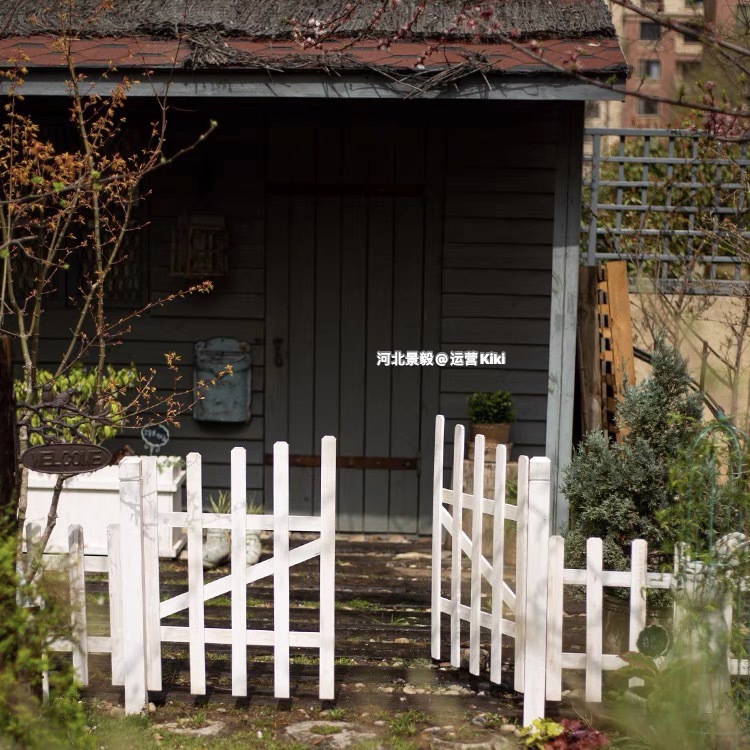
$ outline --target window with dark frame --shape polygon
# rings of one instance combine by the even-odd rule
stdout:
[[[585,118],[592,119],[599,118],[601,114],[601,102],[597,101],[588,100],[585,104]]]
[[[657,80],[661,78],[661,64],[659,60],[651,59],[642,59],[639,63],[639,74],[641,78],[652,80]]]
[[[640,22],[640,40],[647,41],[658,41],[661,37],[661,26],[657,23],[648,21],[650,22]]]
[[[696,33],[682,32],[683,41],[687,44],[696,44],[701,42],[701,41],[697,34],[701,32],[701,28],[693,24],[685,24],[687,27],[695,29]]]
[[[659,114],[658,107],[658,102],[647,98],[639,98],[637,104],[637,111],[638,115],[652,116],[656,116]]]

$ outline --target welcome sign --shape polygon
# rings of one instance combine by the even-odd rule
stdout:
[[[103,446],[79,444],[56,443],[47,445],[34,446],[25,451],[21,459],[24,466],[34,471],[51,474],[76,474],[94,471],[109,464],[111,456],[110,452]]]

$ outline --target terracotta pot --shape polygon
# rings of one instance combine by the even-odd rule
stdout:
[[[499,444],[504,444],[509,442],[511,423],[489,424],[471,423],[471,435],[473,442],[478,434],[485,436],[485,446],[495,446]]]

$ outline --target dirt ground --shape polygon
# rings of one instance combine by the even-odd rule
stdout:
[[[124,718],[122,688],[111,687],[110,656],[90,657],[90,682],[84,693],[100,748],[193,748],[316,747],[408,750],[418,748],[506,748],[519,746],[516,734],[522,711],[522,696],[512,690],[513,639],[507,638],[503,644],[504,681],[499,685],[490,684],[485,669],[479,677],[430,658],[430,541],[399,536],[360,537],[349,535],[337,539],[336,570],[336,700],[323,704],[317,697],[318,651],[292,649],[291,700],[278,702],[273,696],[273,665],[271,648],[248,648],[249,697],[238,699],[231,696],[230,646],[206,646],[207,695],[197,697],[190,694],[187,644],[162,644],[163,691],[150,694],[149,712],[141,717]],[[294,631],[318,629],[317,586],[319,571],[316,560],[291,569],[291,626]],[[248,628],[273,629],[273,581],[266,579],[248,587]],[[90,633],[106,633],[109,616],[106,577],[93,575],[86,585]],[[160,586],[162,600],[187,590],[187,569],[184,560],[163,563]],[[231,601],[227,595],[206,602],[205,627],[229,627]],[[187,611],[164,619],[163,624],[188,625]],[[443,658],[447,658],[449,621],[444,615],[442,625]],[[206,582],[229,571],[221,568],[206,574]],[[483,657],[488,653],[489,641],[485,632]],[[557,706],[554,715],[571,711]]]

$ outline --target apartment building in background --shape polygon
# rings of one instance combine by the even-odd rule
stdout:
[[[677,96],[682,88],[689,91],[695,81],[705,78],[710,65],[701,42],[692,34],[667,29],[637,13],[610,2],[613,19],[626,59],[633,69],[627,85],[628,90],[669,98]],[[711,23],[728,38],[739,36],[746,37],[750,22],[750,1],[732,0],[640,0],[643,7],[656,13],[662,13],[684,26],[700,28],[706,23]],[[655,128],[678,127],[684,114],[680,109],[652,99],[630,96],[623,102],[592,102],[587,106],[587,127],[617,128],[622,127]]]

